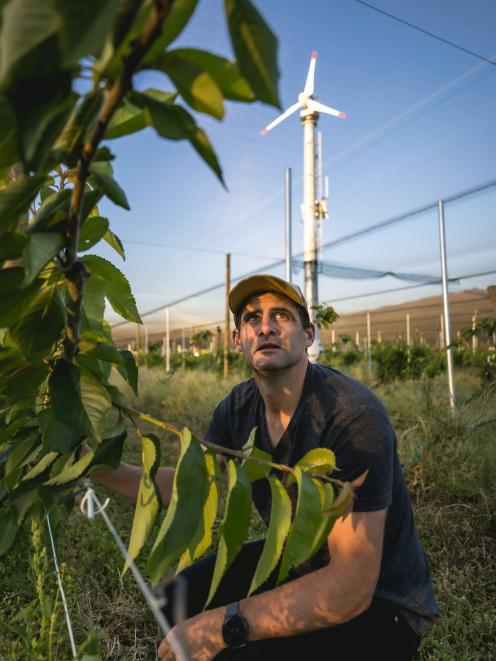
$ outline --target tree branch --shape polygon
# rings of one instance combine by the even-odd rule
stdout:
[[[66,231],[63,265],[70,302],[67,307],[67,316],[66,337],[64,341],[64,358],[72,362],[77,352],[79,341],[79,329],[81,318],[84,283],[88,275],[83,263],[78,260],[77,252],[81,219],[81,205],[91,162],[110,122],[122,99],[132,86],[132,78],[143,58],[154,42],[160,35],[163,22],[168,17],[175,0],[155,0],[154,8],[140,36],[133,41],[131,50],[125,58],[122,72],[106,92],[98,121],[94,131],[82,149],[74,187],[71,196],[67,232]]]

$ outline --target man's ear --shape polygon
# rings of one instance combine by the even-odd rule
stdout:
[[[315,325],[311,323],[310,325],[305,328],[305,332],[307,337],[305,345],[307,349],[308,348],[312,345],[315,339]]]
[[[232,332],[232,340],[235,352],[241,353],[242,350],[240,342],[239,333],[238,329],[235,328]]]

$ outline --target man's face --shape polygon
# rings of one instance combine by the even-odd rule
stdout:
[[[233,339],[236,350],[243,353],[246,364],[257,372],[263,373],[290,368],[302,361],[306,361],[306,350],[313,342],[315,334],[313,326],[303,328],[297,307],[287,298],[274,293],[263,293],[254,296],[248,300],[242,311],[239,329],[235,329],[233,333]]]

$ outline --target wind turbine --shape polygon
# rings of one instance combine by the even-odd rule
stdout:
[[[320,113],[328,114],[340,118],[345,118],[345,113],[324,105],[314,98],[314,82],[317,53],[313,50],[304,90],[298,96],[298,102],[291,106],[277,118],[260,131],[263,136],[296,111],[301,109],[300,116],[303,127],[304,147],[304,197],[302,208],[304,235],[304,293],[313,318],[315,314],[311,307],[318,304],[318,265],[317,242],[317,221],[321,216],[320,202],[316,198],[316,183],[315,162],[316,158],[315,129]],[[309,351],[310,357],[315,361],[320,351],[320,340],[318,327],[315,341]]]

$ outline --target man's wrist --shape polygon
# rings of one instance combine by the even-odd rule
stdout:
[[[226,608],[222,630],[223,640],[228,647],[235,649],[243,646],[248,642],[249,636],[249,627],[248,622],[241,612],[240,607],[240,601],[230,603]]]

